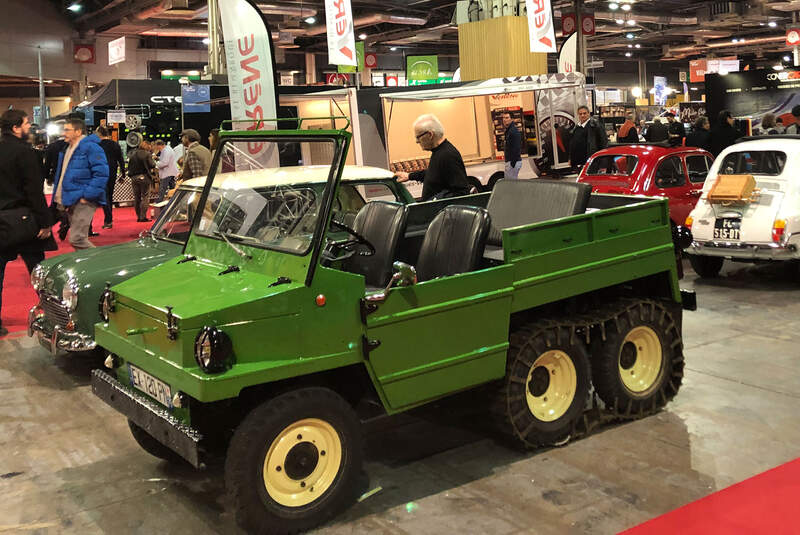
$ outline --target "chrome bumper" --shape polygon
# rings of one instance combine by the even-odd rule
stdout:
[[[30,309],[28,316],[28,336],[32,337],[36,336],[41,344],[46,348],[55,356],[59,351],[78,352],[90,351],[96,348],[96,343],[91,336],[77,332],[73,332],[67,331],[58,325],[50,325],[45,319],[44,313],[40,306],[36,305]]]
[[[760,244],[710,241],[702,242],[694,241],[684,252],[701,256],[712,256],[738,260],[755,260],[778,261],[800,259],[800,251],[793,245],[767,244]]]

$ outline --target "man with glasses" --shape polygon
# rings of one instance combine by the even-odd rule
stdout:
[[[59,210],[66,211],[70,220],[70,244],[76,249],[83,249],[95,247],[88,239],[90,225],[96,208],[106,204],[106,189],[109,176],[109,168],[105,153],[100,144],[100,138],[95,134],[84,136],[85,124],[83,120],[74,118],[66,121],[63,129],[64,137],[68,144],[66,151],[59,156],[54,187],[54,201]]]
[[[465,168],[461,154],[445,137],[443,126],[436,116],[429,114],[418,117],[413,126],[416,141],[423,150],[432,151],[428,169],[410,172],[396,172],[399,183],[411,180],[422,182],[423,186],[421,201],[466,195],[470,192]]]

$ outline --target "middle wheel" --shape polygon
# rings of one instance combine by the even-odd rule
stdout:
[[[590,372],[588,354],[583,342],[565,328],[556,326],[537,327],[520,329],[511,335],[507,376],[503,390],[505,415],[514,436],[530,447],[559,444],[569,440],[575,423],[582,415],[588,396]]]

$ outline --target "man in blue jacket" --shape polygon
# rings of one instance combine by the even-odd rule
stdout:
[[[54,186],[54,201],[60,210],[66,211],[70,220],[70,243],[76,249],[83,249],[95,247],[88,239],[89,227],[96,209],[106,204],[106,187],[109,175],[108,161],[100,144],[100,139],[95,133],[85,138],[85,122],[80,119],[67,119],[63,129],[65,141],[69,144],[65,152],[60,155],[56,170]]]

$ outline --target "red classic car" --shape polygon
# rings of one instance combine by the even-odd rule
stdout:
[[[618,145],[596,152],[588,161],[580,173],[578,181],[591,184],[595,192],[668,197],[669,201],[671,219],[677,225],[683,225],[686,218],[695,205],[702,191],[703,185],[714,157],[702,149],[687,147],[668,147],[649,145]]]

